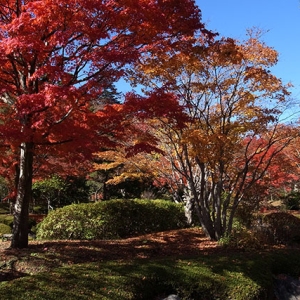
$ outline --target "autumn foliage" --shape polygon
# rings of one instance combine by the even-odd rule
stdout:
[[[164,151],[162,163],[170,164],[162,170],[169,173],[168,177],[161,172],[161,178],[173,178],[173,182],[177,182],[177,192],[174,199],[185,201],[187,213],[196,212],[203,229],[210,238],[217,239],[231,232],[233,219],[237,209],[258,186],[263,187],[263,180],[266,188],[268,169],[275,166],[274,162],[280,159],[279,155],[297,135],[295,128],[281,125],[279,120],[288,100],[288,88],[276,77],[269,70],[277,61],[277,52],[260,41],[260,32],[249,31],[247,40],[241,42],[228,38],[209,40],[200,37],[184,51],[171,51],[143,57],[135,69],[138,75],[131,74],[134,82],[145,85],[145,92],[151,87],[164,88],[166,92],[175,94],[178,105],[182,108],[181,113],[174,115],[173,122],[167,121],[167,114],[150,118],[153,133],[159,141],[160,149]],[[124,105],[129,105],[133,100],[130,96]],[[177,106],[165,105],[164,110]]]
[[[62,0],[24,1],[0,0],[0,109],[1,173],[9,178],[15,201],[12,247],[28,247],[28,208],[32,190],[32,180],[50,172],[80,174],[91,170],[93,158],[98,157],[103,163],[95,166],[99,170],[122,168],[122,173],[109,181],[115,184],[127,178],[155,178],[156,183],[168,184],[176,200],[185,202],[189,218],[195,210],[204,230],[210,238],[217,239],[231,232],[232,224],[237,208],[257,186],[262,190],[272,181],[280,183],[279,161],[292,153],[292,140],[298,135],[294,127],[280,124],[280,118],[287,103],[289,85],[285,85],[269,70],[278,60],[277,52],[263,43],[259,31],[249,30],[247,39],[243,41],[217,36],[206,29],[202,23],[200,11],[192,0],[167,0],[163,1],[123,0],[117,1],[93,0]],[[106,91],[122,77],[141,87],[145,95],[127,94],[124,103],[113,102],[107,105]],[[286,169],[280,168],[286,175],[293,166],[289,159]]]
[[[144,54],[170,49],[182,38],[187,40],[197,31],[206,31],[200,20],[200,12],[191,0],[143,1],[137,0],[111,1],[71,0],[16,1],[0,1],[0,86],[1,142],[6,165],[13,164],[8,161],[19,161],[11,170],[15,172],[16,196],[13,247],[27,247],[28,239],[25,225],[28,221],[28,204],[30,199],[34,163],[36,156],[50,152],[60,157],[72,157],[74,161],[90,159],[93,152],[104,143],[116,142],[112,135],[120,125],[118,117],[110,116],[110,111],[96,112],[92,107],[91,103],[100,97],[103,91],[123,75],[125,67],[129,66]]]

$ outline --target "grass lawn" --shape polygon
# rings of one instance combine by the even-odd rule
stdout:
[[[32,242],[28,249],[20,250],[6,249],[9,243],[2,242],[0,248],[0,300],[13,299],[98,299],[151,300],[162,299],[170,294],[177,294],[183,299],[233,299],[237,300],[256,299],[267,299],[272,289],[273,276],[282,273],[296,276],[300,275],[299,249],[270,248],[259,252],[235,251],[223,249],[215,243],[208,241],[204,236],[200,229],[185,229],[117,241],[54,241]]]

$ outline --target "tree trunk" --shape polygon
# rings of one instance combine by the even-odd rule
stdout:
[[[193,197],[188,190],[187,188],[184,195],[184,200],[185,204],[184,208],[185,216],[187,220],[188,225],[192,225],[193,221],[193,217],[194,203],[194,199]]]
[[[201,206],[197,203],[199,202],[195,202],[195,206],[197,214],[201,224],[202,229],[207,237],[214,241],[217,240],[216,233],[213,221],[211,219],[208,209],[205,207],[199,207]]]
[[[202,229],[207,237],[208,237],[212,240],[216,240],[216,234],[214,224],[210,216],[210,213],[209,208],[204,205],[204,200],[199,197],[201,197],[198,193],[196,188],[194,182],[190,181],[185,191],[185,196],[189,199],[193,199],[193,208],[195,211],[197,215],[201,225]]]
[[[28,247],[28,232],[29,210],[29,206],[31,197],[32,189],[32,181],[33,159],[33,144],[28,142],[21,144],[19,177],[18,181],[16,201],[13,212],[14,216],[13,235],[11,245],[12,248],[24,248]]]

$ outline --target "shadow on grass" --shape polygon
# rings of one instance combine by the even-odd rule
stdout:
[[[272,277],[270,272],[268,263],[262,264],[262,260],[257,257],[243,259],[242,253],[232,258],[216,255],[186,259],[141,259],[130,261],[107,261],[72,265],[58,268],[51,271],[19,279],[0,285],[0,299],[76,299],[147,300],[161,299],[170,294],[177,294],[183,299],[206,299],[233,299],[237,300],[256,299],[267,299],[267,291]]]
[[[191,272],[191,267],[185,270],[184,262],[170,261],[144,261],[124,262],[109,262],[82,264],[59,268],[49,273],[41,273],[34,276],[19,279],[0,286],[0,299],[99,299],[148,300],[161,299],[169,294],[173,293],[180,294],[183,299],[214,299],[212,294],[218,281],[214,278],[204,269],[197,273]],[[199,298],[199,289],[201,293],[201,298]]]
[[[154,235],[116,241],[50,241],[31,244],[29,248],[21,251],[8,249],[4,251],[6,256],[17,258],[15,265],[17,270],[23,270],[25,274],[36,274],[0,284],[0,299],[44,299],[69,299],[154,300],[161,299],[170,294],[177,294],[183,299],[197,300],[222,299],[233,299],[237,300],[256,299],[262,300],[269,298],[272,287],[273,274],[283,273],[300,276],[300,262],[297,258],[299,253],[297,249],[286,250],[282,249],[260,252],[226,252],[207,240],[200,231],[186,232],[170,234],[159,233]]]
[[[30,259],[37,258],[43,259],[46,261],[54,261],[58,266],[64,264],[89,262],[107,260],[125,260],[139,258],[174,257],[205,255],[213,253],[222,249],[215,243],[206,238],[200,229],[195,228],[191,230],[179,230],[167,232],[163,232],[154,234],[119,240],[75,241],[70,240],[66,241],[42,241],[29,244],[29,248],[21,250],[8,249],[3,251],[6,256],[29,257]]]

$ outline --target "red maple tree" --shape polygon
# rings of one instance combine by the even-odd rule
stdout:
[[[118,116],[110,117],[110,111],[98,112],[92,109],[91,102],[99,97],[103,90],[121,77],[125,68],[146,53],[150,54],[156,51],[166,51],[173,47],[178,47],[180,39],[186,40],[199,30],[207,33],[200,19],[200,12],[192,0],[170,0],[162,1],[122,0],[118,1],[104,0],[21,0],[0,0],[0,88],[1,142],[3,149],[3,159],[17,160],[16,189],[16,198],[14,210],[14,223],[12,248],[23,248],[28,246],[28,209],[31,192],[34,158],[45,149],[55,146],[55,150],[62,156],[72,154],[74,160],[89,158],[91,154],[99,145],[109,142],[119,128]]]

